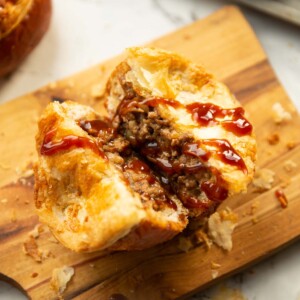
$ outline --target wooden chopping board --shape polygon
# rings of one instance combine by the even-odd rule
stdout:
[[[33,178],[30,170],[35,158],[34,136],[37,128],[36,123],[37,119],[48,102],[54,97],[74,99],[81,103],[92,105],[98,110],[102,109],[101,93],[108,76],[121,57],[117,57],[92,68],[0,106],[0,206],[1,210],[0,227],[0,278],[12,282],[33,299],[57,299],[56,295],[50,287],[50,280],[53,268],[65,266],[74,266],[75,274],[64,294],[64,299],[126,299],[111,296],[118,293],[129,299],[173,299],[189,295],[204,288],[222,278],[238,271],[269,255],[298,238],[300,234],[300,130],[300,119],[293,105],[275,75],[265,54],[251,28],[238,9],[230,6],[222,9],[205,19],[199,21],[150,43],[151,45],[175,51],[186,56],[196,63],[202,63],[220,79],[226,83],[245,107],[255,128],[258,144],[258,167],[272,169],[276,174],[273,188],[263,193],[255,193],[251,186],[248,193],[226,200],[222,207],[230,206],[239,217],[239,223],[233,234],[233,249],[228,254],[214,245],[208,252],[204,246],[197,247],[186,253],[179,250],[173,241],[145,251],[135,252],[76,254],[53,242],[49,232],[42,232],[37,240],[40,251],[51,251],[52,255],[41,263],[36,262],[22,251],[23,244],[31,231],[38,222],[33,203]],[[271,107],[278,101],[292,116],[292,120],[279,126],[274,123],[271,113]],[[283,209],[273,193],[282,184],[286,185],[284,191],[288,200],[288,207]],[[279,143],[271,146],[267,138],[277,132],[280,138]],[[287,172],[283,166],[287,160],[291,160],[299,166]],[[220,264],[217,278],[213,279],[211,265],[212,261]],[[257,209],[253,212],[254,203]]]

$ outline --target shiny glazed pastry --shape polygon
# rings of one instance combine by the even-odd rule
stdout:
[[[57,239],[65,246],[75,251],[82,252],[94,251],[109,248],[115,250],[122,250],[143,249],[168,240],[183,230],[187,224],[187,212],[177,197],[164,190],[158,178],[143,160],[132,150],[128,141],[111,128],[105,119],[101,119],[92,108],[71,102],[60,103],[54,102],[47,107],[40,120],[36,141],[38,156],[38,162],[35,169],[35,203],[41,222],[47,224]]]
[[[7,0],[0,0],[0,77],[5,75],[13,71],[33,49],[39,42],[47,30],[49,26],[51,14],[51,0],[17,0],[13,1]]]
[[[106,93],[108,111],[119,133],[129,141],[134,150],[144,157],[154,171],[158,174],[163,185],[178,196],[185,207],[189,209],[189,215],[193,217],[208,215],[215,210],[218,205],[229,196],[246,191],[248,185],[253,177],[256,154],[256,144],[252,126],[246,117],[244,110],[225,85],[218,81],[202,67],[194,64],[177,54],[154,48],[129,48],[127,52],[127,58],[116,67],[109,80]]]

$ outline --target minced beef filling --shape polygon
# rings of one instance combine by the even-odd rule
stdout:
[[[132,149],[129,142],[125,138],[118,134],[107,123],[100,120],[94,120],[90,121],[80,121],[79,124],[85,131],[95,138],[109,160],[115,164],[123,173],[130,187],[141,196],[142,203],[146,207],[151,207],[155,210],[162,210],[167,207],[174,209],[176,209],[176,204],[168,197],[167,193],[160,184],[159,180],[148,166]]]
[[[145,157],[151,164],[156,172],[160,174],[161,181],[165,186],[171,188],[187,208],[206,210],[208,200],[201,188],[202,182],[216,182],[216,178],[208,168],[204,166],[203,161],[198,157],[184,150],[195,142],[191,136],[179,134],[175,131],[167,120],[161,118],[156,107],[142,106],[132,106],[130,110],[126,108],[119,112],[121,122],[119,128],[121,135],[125,136],[132,146]]]

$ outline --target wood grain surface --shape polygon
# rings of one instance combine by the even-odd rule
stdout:
[[[48,231],[42,232],[37,240],[40,251],[50,251],[51,255],[40,263],[36,262],[22,251],[24,242],[28,239],[28,234],[38,222],[33,203],[33,178],[30,170],[36,157],[34,139],[37,128],[36,123],[39,116],[46,105],[54,97],[76,100],[81,103],[88,104],[103,112],[102,101],[100,96],[108,75],[121,57],[114,58],[71,77],[51,84],[41,89],[0,106],[0,206],[1,210],[0,227],[0,273],[2,279],[11,281],[25,292],[33,299],[56,299],[57,295],[50,287],[50,281],[53,268],[65,266],[74,266],[75,274],[63,296],[67,299],[114,299],[111,295],[120,294],[129,299],[173,299],[187,296],[208,286],[224,277],[236,272],[269,255],[298,238],[300,234],[300,131],[300,120],[295,108],[277,79],[254,33],[238,9],[230,6],[223,9],[206,18],[150,43],[151,45],[175,51],[186,56],[197,63],[202,63],[228,85],[245,107],[255,128],[258,145],[258,167],[272,169],[276,174],[273,188],[263,193],[257,193],[251,185],[247,193],[227,200],[222,206],[230,206],[239,217],[239,223],[233,235],[233,249],[228,253],[215,246],[208,251],[202,246],[197,247],[186,253],[179,250],[175,240],[145,251],[112,253],[100,252],[89,254],[76,254],[53,242]],[[285,124],[276,125],[272,118],[272,105],[278,101],[284,108],[292,114],[293,119]],[[283,184],[289,207],[283,209],[274,195],[274,191]],[[221,264],[217,278],[212,279],[211,261]],[[287,160],[291,160],[299,166],[288,173],[283,166]],[[275,145],[269,145],[268,137],[277,132],[281,140]],[[253,202],[257,205],[256,213],[252,214]]]

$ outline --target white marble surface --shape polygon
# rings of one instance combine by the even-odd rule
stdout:
[[[0,103],[4,102],[37,88],[49,82],[63,77],[97,63],[122,51],[127,46],[138,45],[174,30],[197,19],[202,18],[228,2],[224,1],[201,0],[72,0],[54,0],[54,12],[51,28],[42,42],[15,74],[0,82]],[[300,300],[300,244],[299,242],[251,269],[229,279],[224,284],[240,288],[248,300]],[[261,41],[277,74],[293,100],[300,110],[300,28],[295,27],[253,11],[244,9],[246,15]],[[0,283],[0,300],[15,299],[26,299],[22,295],[8,285]],[[209,299],[219,287],[214,287],[192,298],[194,299]]]

